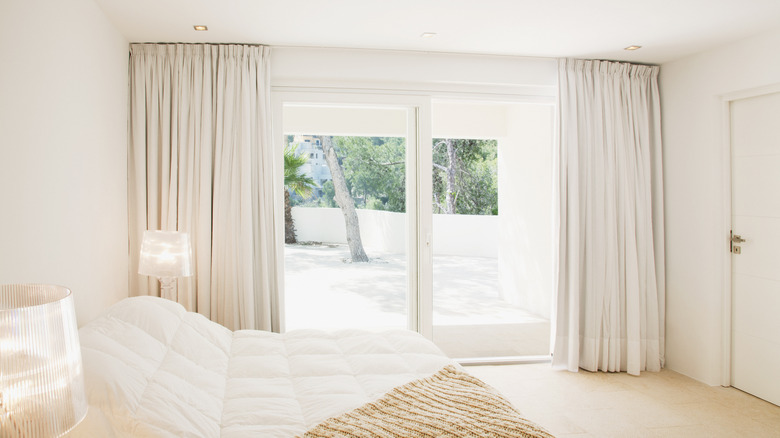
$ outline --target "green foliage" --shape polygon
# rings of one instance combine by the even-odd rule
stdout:
[[[358,208],[362,208],[400,212],[405,212],[405,180],[406,176],[405,167],[406,151],[404,138],[394,137],[381,138],[377,137],[334,137],[334,144],[342,163],[349,188]]]
[[[323,207],[329,207],[334,208],[338,207],[338,206],[335,200],[335,190],[334,185],[332,181],[328,180],[322,184],[322,197],[320,198],[320,202]]]
[[[451,139],[456,158],[455,162],[450,164],[445,139],[434,139],[433,162],[445,168],[454,168],[455,176],[454,194],[456,201],[455,214],[486,215],[498,215],[497,140]],[[434,213],[445,213],[443,206],[447,190],[447,171],[434,165],[433,174]]]
[[[294,145],[288,144],[284,150],[284,185],[286,190],[291,190],[301,197],[306,198],[310,196],[313,188],[317,186],[313,179],[305,174],[301,173],[301,167],[307,163],[308,157],[302,154],[296,154]]]
[[[333,144],[343,169],[348,188],[357,208],[401,212],[405,212],[406,188],[406,146],[404,137],[333,137]],[[498,215],[497,140],[451,139],[456,158],[454,163],[450,163],[444,139],[434,139],[433,162],[441,167],[433,166],[434,213],[446,213],[444,207],[447,189],[447,171],[441,168],[451,169],[455,176],[454,194],[455,198],[455,214]],[[317,207],[338,207],[335,201],[335,192],[332,181],[322,183],[321,195],[306,199],[292,199],[293,204]],[[292,186],[288,186],[287,172],[288,168],[288,148],[294,150],[294,145],[285,149],[285,186],[291,188],[304,198],[308,198],[312,188],[316,186],[309,177],[308,192],[300,193]],[[292,158],[306,162],[306,156],[296,156],[293,151]]]

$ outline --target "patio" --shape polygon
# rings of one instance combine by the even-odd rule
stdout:
[[[349,249],[343,244],[297,244],[285,246],[285,313],[287,330],[307,328],[330,329],[353,328],[374,329],[407,328],[407,289],[406,262],[404,254],[385,254],[365,248],[371,259],[370,263],[349,263]],[[466,357],[544,355],[549,354],[549,321],[503,300],[499,294],[497,258],[435,255],[434,259],[433,336],[436,343],[451,357]]]

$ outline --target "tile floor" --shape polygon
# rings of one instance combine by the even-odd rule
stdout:
[[[774,405],[733,388],[711,387],[669,370],[653,373],[643,373],[639,378],[622,373],[600,373],[553,371],[547,363],[523,365],[477,366],[466,367],[469,372],[501,391],[528,418],[544,426],[558,438],[589,437],[708,437],[780,437],[780,407]]]
[[[372,258],[372,263],[344,263],[349,257],[348,246],[341,244],[285,244],[285,258],[284,301],[286,330],[305,328],[331,329],[348,328],[407,328],[407,260],[403,254],[383,254],[366,248]],[[438,255],[434,257],[433,276],[433,339],[449,357],[460,358],[472,357],[545,355],[550,352],[549,319],[533,314],[522,306],[507,302],[501,297],[499,281],[499,266],[497,258]]]

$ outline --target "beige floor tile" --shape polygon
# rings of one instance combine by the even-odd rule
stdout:
[[[780,437],[780,428],[778,428],[777,424],[769,424],[763,423],[761,419],[753,420],[740,424],[732,429],[734,432],[734,436],[748,436],[756,438],[775,438]]]
[[[564,413],[549,412],[536,414],[526,413],[523,414],[529,419],[541,425],[550,425],[546,427],[548,431],[556,436],[571,434],[583,434],[587,432],[574,421],[573,421]]]
[[[569,412],[565,414],[571,421],[592,435],[603,437],[654,437],[653,431],[637,423],[631,418],[626,417],[623,412],[618,411],[615,409],[584,409]]]
[[[652,429],[656,434],[657,438],[734,438],[742,436],[740,435],[734,435],[733,431],[716,426],[699,424],[700,425],[692,425]]]
[[[546,428],[558,438],[589,437],[611,438],[652,437],[744,437],[759,438],[780,437],[780,407],[776,406],[733,388],[711,387],[666,369],[656,373],[643,373],[638,377],[620,373],[599,373],[554,371],[546,364],[467,367],[468,371],[502,392],[525,416]]]
[[[780,433],[780,413],[779,416],[775,417],[767,418],[758,418],[754,420],[760,424],[765,425]]]
[[[717,396],[714,400],[728,408],[738,410],[740,414],[752,418],[780,418],[780,410],[777,406],[756,397],[734,388],[724,388],[722,387],[712,388],[707,387]]]
[[[649,428],[662,428],[686,426],[701,424],[699,420],[693,416],[675,406],[663,404],[655,401],[651,402],[632,406],[633,409],[625,408],[620,409],[616,414],[623,416],[628,419],[634,424],[640,425]]]

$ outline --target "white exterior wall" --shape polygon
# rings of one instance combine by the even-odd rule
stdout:
[[[72,289],[79,325],[88,322],[106,307],[128,295],[127,154],[127,94],[128,42],[117,32],[92,0],[3,0],[0,4],[0,150],[0,283],[54,283]]]
[[[498,254],[498,216],[458,215],[438,215],[433,215],[433,255],[452,255],[496,258]],[[357,209],[361,231],[361,238],[367,251],[373,250],[388,253],[405,253],[407,248],[406,232],[407,228],[406,215],[402,213]],[[346,244],[346,236],[344,220],[340,208],[321,208],[293,207],[292,212],[298,240]]]
[[[664,155],[666,275],[667,293],[667,320],[666,355],[668,368],[712,385],[722,384],[723,288],[724,253],[727,249],[727,226],[724,222],[724,175],[722,94],[780,83],[780,58],[776,55],[780,40],[780,28],[764,34],[662,65],[660,81],[661,85]]]

